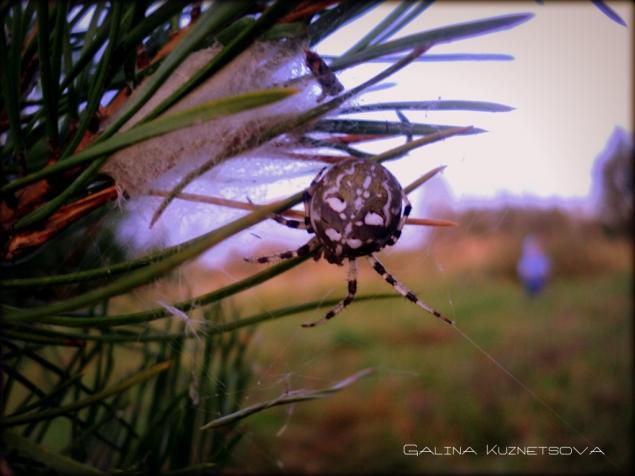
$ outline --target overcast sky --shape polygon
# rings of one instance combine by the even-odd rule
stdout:
[[[620,125],[632,133],[632,2],[608,2],[629,24],[627,29],[609,19],[589,2],[546,2],[542,5],[535,3],[436,2],[398,36],[410,34],[441,26],[511,13],[532,12],[536,16],[528,22],[513,29],[434,47],[429,53],[500,53],[514,55],[514,61],[482,62],[428,62],[413,64],[392,78],[397,84],[391,89],[366,95],[364,101],[395,100],[467,99],[499,102],[516,108],[513,112],[496,113],[438,112],[425,115],[407,112],[410,119],[444,124],[473,125],[487,129],[488,133],[465,138],[456,138],[424,148],[390,167],[404,182],[439,164],[449,165],[444,175],[456,197],[491,197],[504,192],[523,195],[581,197],[590,193],[592,163],[605,144],[614,127]],[[397,2],[377,9],[319,45],[317,49],[324,54],[334,54],[353,45]],[[378,64],[372,68],[342,73],[342,80],[350,87],[386,65]],[[385,117],[395,121],[394,114]],[[376,146],[385,149],[388,143]]]

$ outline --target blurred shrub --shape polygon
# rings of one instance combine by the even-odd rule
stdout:
[[[633,144],[632,137],[623,128],[616,128],[611,136],[605,149],[597,159],[594,174],[594,186],[599,190],[597,209],[600,221],[603,225],[605,230],[611,235],[625,235],[632,236],[633,228],[633,182],[632,178],[633,166]]]

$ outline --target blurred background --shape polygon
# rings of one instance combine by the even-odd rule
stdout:
[[[471,98],[510,105],[514,111],[493,114],[437,111],[406,114],[413,120],[474,125],[489,130],[486,134],[457,138],[431,145],[387,166],[405,184],[429,168],[445,164],[449,167],[412,195],[413,216],[451,219],[459,224],[456,228],[424,229],[408,225],[400,242],[380,255],[388,269],[427,302],[456,320],[456,324],[558,413],[566,425],[456,333],[402,298],[355,303],[325,326],[306,330],[298,325],[319,318],[321,310],[261,326],[254,337],[253,352],[256,379],[246,395],[246,401],[257,401],[287,388],[322,387],[368,366],[376,372],[329,400],[275,409],[253,416],[236,457],[262,471],[334,471],[553,472],[602,471],[629,467],[632,447],[632,179],[633,159],[632,84],[632,5],[609,3],[629,23],[626,28],[607,20],[590,2],[530,4],[452,4],[436,3],[402,34],[444,24],[505,13],[532,11],[536,16],[528,23],[510,31],[435,48],[434,54],[493,53],[514,55],[512,62],[421,62],[394,76],[394,87],[364,95],[362,102]],[[345,293],[346,270],[323,263],[310,262],[240,297],[240,308],[274,309],[287,304],[338,297]],[[237,264],[244,255],[259,255],[297,247],[306,240],[306,234],[265,223],[212,272],[197,269],[197,283],[241,275],[251,269]],[[607,456],[484,456],[486,446],[599,446]],[[324,55],[341,53],[342,45],[352,45],[382,12],[375,11],[322,43],[318,49]],[[404,457],[402,447],[406,442],[443,453],[445,447],[474,448],[478,455]],[[363,261],[359,281],[360,294],[392,291]],[[528,241],[534,240],[549,266],[520,263]],[[343,84],[354,84],[382,66],[366,65],[340,75]],[[395,140],[375,142],[365,150],[379,152],[399,143]],[[377,114],[374,118],[394,120],[393,116]]]
[[[395,75],[393,87],[364,95],[359,103],[469,98],[514,106],[514,111],[491,114],[445,111],[405,112],[412,121],[470,124],[489,130],[486,134],[457,138],[431,145],[387,166],[405,184],[438,164],[449,167],[411,196],[414,216],[455,220],[459,226],[432,230],[408,225],[400,242],[380,254],[388,269],[427,302],[456,320],[456,324],[558,413],[562,422],[452,330],[402,298],[355,303],[322,328],[302,329],[298,324],[320,318],[321,310],[260,326],[253,340],[255,380],[246,395],[246,402],[257,401],[290,388],[319,388],[369,366],[376,372],[329,400],[275,409],[253,416],[237,453],[237,471],[245,460],[256,470],[300,472],[397,470],[420,472],[585,472],[629,467],[632,447],[632,176],[633,162],[632,81],[632,5],[609,3],[629,23],[627,28],[610,21],[589,2],[473,4],[437,2],[402,34],[475,18],[530,11],[537,15],[528,23],[510,31],[435,48],[433,54],[488,53],[513,55],[511,62],[420,62]],[[256,290],[240,294],[241,309],[275,309],[283,305],[344,296],[346,271],[323,262],[308,262]],[[251,269],[239,263],[242,257],[293,249],[307,241],[305,232],[287,230],[274,223],[261,225],[245,236],[222,264],[196,271],[197,282],[227,283]],[[607,456],[500,456],[484,455],[487,446],[599,446]],[[323,55],[338,54],[358,40],[383,13],[380,7],[318,46]],[[474,448],[478,455],[404,457],[402,447],[406,442],[443,453],[445,447]],[[362,261],[359,280],[360,294],[391,292],[390,288]],[[344,85],[353,85],[380,69],[382,65],[365,65],[339,75]],[[549,266],[520,263],[528,240],[536,242]],[[364,150],[379,152],[400,143],[397,139],[374,142]],[[284,183],[268,190],[272,197],[287,194]],[[374,119],[395,120],[395,115],[375,113]]]
[[[514,29],[433,48],[434,55],[474,55],[474,59],[459,62],[425,57],[392,77],[387,85],[355,99],[355,106],[390,101],[474,100],[505,104],[513,110],[490,113],[467,111],[402,111],[410,122],[473,125],[488,132],[456,137],[427,146],[386,165],[404,185],[435,167],[447,164],[447,169],[410,195],[414,217],[453,220],[455,227],[406,226],[401,240],[379,254],[387,269],[427,303],[440,310],[512,375],[506,374],[456,331],[396,294],[364,261],[359,262],[358,294],[391,296],[355,302],[326,325],[306,330],[299,324],[316,320],[327,310],[320,303],[346,295],[346,269],[311,260],[223,302],[222,312],[237,318],[257,315],[270,320],[235,338],[241,345],[234,381],[231,366],[214,374],[204,367],[206,326],[186,325],[189,347],[180,340],[167,341],[167,349],[184,349],[183,377],[199,372],[210,379],[209,396],[192,384],[186,393],[193,403],[201,397],[231,402],[235,411],[301,389],[322,389],[370,367],[373,372],[327,398],[269,408],[244,419],[219,436],[225,472],[308,473],[339,472],[586,472],[622,470],[632,467],[633,94],[633,5],[627,2],[607,2],[628,25],[612,21],[591,2],[478,3],[436,2],[395,37],[445,25],[511,13],[533,12],[534,18]],[[305,231],[286,229],[270,219],[232,237],[158,282],[110,300],[107,313],[125,313],[162,306],[219,289],[264,269],[266,265],[247,264],[242,258],[295,249],[309,240]],[[101,242],[89,233],[79,235],[95,249],[78,259],[82,265],[114,258],[113,249],[129,258],[191,239],[244,213],[215,205],[176,201],[155,228],[148,232],[149,219],[159,201],[148,197],[131,200],[107,226]],[[187,190],[196,191],[212,185],[226,198],[264,202],[288,195],[307,186],[321,165],[300,166],[264,158],[262,163],[274,170],[270,180],[246,166],[245,158],[227,162]],[[397,5],[387,1],[314,47],[326,59],[343,53]],[[486,447],[574,447],[580,451],[597,447],[606,455],[561,456],[518,456],[486,454]],[[387,66],[377,60],[337,74],[348,90]],[[402,448],[408,443],[437,453],[472,448],[477,454],[406,456]],[[405,142],[403,137],[370,141],[359,149],[376,154]],[[65,447],[55,439],[69,429],[58,421],[44,440],[53,450]],[[350,114],[350,118],[399,121],[392,111]],[[278,319],[272,310],[313,302],[306,311]],[[228,405],[208,408],[205,421],[226,414]],[[118,359],[125,360],[131,350],[122,349]],[[74,262],[69,249],[62,261]]]

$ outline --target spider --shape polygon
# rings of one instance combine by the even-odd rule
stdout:
[[[260,263],[270,263],[299,256],[311,255],[317,261],[323,255],[329,263],[341,265],[348,260],[348,294],[321,319],[314,322],[302,324],[303,327],[312,327],[327,321],[339,313],[352,302],[357,290],[357,258],[366,257],[375,271],[400,294],[433,315],[450,324],[454,322],[423,302],[410,290],[391,275],[379,260],[376,253],[387,245],[391,246],[395,244],[411,210],[411,204],[397,179],[383,165],[364,159],[353,158],[344,160],[330,167],[324,167],[313,180],[304,194],[304,204],[305,212],[304,223],[277,215],[272,216],[276,221],[291,228],[303,228],[315,236],[300,248],[273,255],[244,259],[249,262]],[[402,201],[405,205],[402,215]]]

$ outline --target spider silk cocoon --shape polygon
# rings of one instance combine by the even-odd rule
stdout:
[[[103,172],[113,177],[118,187],[132,197],[142,195],[160,183],[162,189],[176,185],[181,177],[196,167],[220,155],[228,149],[239,149],[242,144],[265,128],[299,114],[315,106],[315,90],[309,87],[309,80],[293,84],[302,90],[297,94],[277,103],[199,124],[159,136],[134,145],[115,153],[102,168]],[[235,59],[164,113],[168,114],[187,109],[211,100],[282,85],[293,79],[301,77],[306,71],[304,64],[303,41],[279,38],[273,41],[260,41],[253,44]],[[222,49],[216,46],[192,53],[138,112],[121,129],[130,129],[211,60]],[[138,95],[146,83],[142,84],[132,95],[130,99]]]

